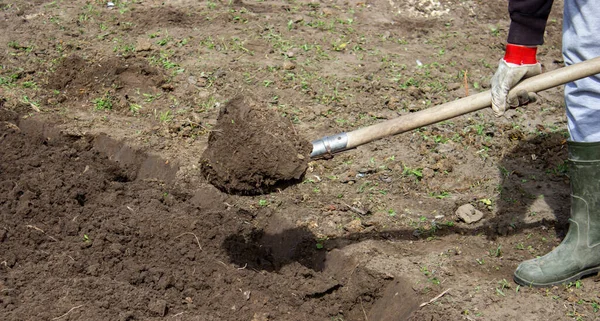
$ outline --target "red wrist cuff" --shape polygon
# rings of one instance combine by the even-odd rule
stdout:
[[[537,47],[529,47],[511,44],[507,44],[504,59],[506,62],[515,64],[519,65],[530,64],[536,64],[537,62],[536,55],[537,51]]]

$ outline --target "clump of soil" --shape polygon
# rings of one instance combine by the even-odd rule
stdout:
[[[238,96],[224,105],[220,111],[216,125],[209,136],[208,147],[203,154],[202,161],[203,172],[207,179],[216,187],[229,193],[244,194],[260,194],[295,182],[301,179],[307,167],[312,147],[311,143],[297,135],[290,121],[282,117],[274,111],[263,107],[254,100],[248,97]]]

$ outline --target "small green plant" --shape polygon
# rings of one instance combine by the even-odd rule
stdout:
[[[494,36],[499,36],[500,32],[500,28],[499,30],[498,26],[494,25],[492,26],[490,26],[490,33]]]
[[[152,102],[156,99],[160,97],[160,93],[158,94],[152,94],[144,93],[143,95],[145,103],[146,102]]]
[[[481,199],[478,201],[485,205],[488,209],[492,209],[493,203],[491,199],[490,199],[484,198],[486,199]]]
[[[404,164],[403,175],[406,176],[414,176],[418,180],[422,179],[423,175],[422,170],[422,168],[411,169],[411,168],[405,165]]]
[[[574,287],[577,289],[579,289],[583,287],[583,282],[580,280],[578,280],[574,282],[570,282],[567,286],[567,288],[571,288]]]
[[[169,38],[164,38],[159,40],[155,43],[161,46],[166,46],[164,45],[168,44],[169,40]]]
[[[17,49],[17,50],[21,48],[21,44],[20,46],[19,42],[15,41],[9,41],[7,45],[8,45],[8,47],[13,49]]]
[[[170,110],[168,110],[159,113],[159,121],[162,122],[169,122],[173,120],[173,115],[172,115]]]
[[[499,169],[503,177],[508,178],[513,172],[514,171],[509,171],[509,170],[502,166],[498,166]]]
[[[140,104],[132,103],[129,105],[129,109],[132,113],[136,113],[140,111],[138,110],[141,110],[142,106]]]
[[[268,200],[264,199],[260,199],[258,202],[259,206],[264,207],[268,205],[269,204]]]
[[[15,85],[15,81],[19,78],[18,74],[14,73],[6,77],[0,77],[0,85],[8,87],[12,87]]]
[[[498,245],[496,248],[492,249],[489,250],[489,252],[490,256],[495,257],[501,257],[502,255],[502,245]]]
[[[107,92],[103,97],[97,98],[93,100],[92,101],[94,105],[95,110],[112,110],[113,106],[113,103],[112,98]]]
[[[563,163],[557,165],[555,168],[546,170],[548,171],[545,172],[549,174],[560,175],[565,175],[568,171],[568,161],[565,160]]]
[[[83,235],[83,240],[85,243],[89,243],[91,241],[88,235],[86,234]]]
[[[39,108],[40,104],[39,102],[32,100],[26,95],[24,97],[23,95],[22,102],[28,104],[33,107],[32,108],[37,110]]]
[[[510,284],[509,283],[506,279],[503,279],[497,282],[500,287],[496,287],[496,292],[498,295],[505,296],[504,289],[508,289],[510,288]]]
[[[443,191],[438,193],[432,192],[430,192],[429,195],[437,199],[443,199],[451,195],[450,193],[446,191]]]
[[[33,81],[25,81],[21,84],[24,88],[37,89],[37,83]]]

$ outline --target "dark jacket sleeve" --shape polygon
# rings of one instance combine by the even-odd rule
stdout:
[[[544,33],[548,17],[550,13],[553,2],[553,0],[509,0],[509,11],[511,22],[508,37],[508,43],[520,45],[533,46],[543,44]]]

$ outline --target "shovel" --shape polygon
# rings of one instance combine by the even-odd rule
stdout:
[[[313,159],[347,150],[385,137],[398,134],[486,108],[491,106],[491,91],[488,90],[474,95],[416,112],[352,131],[340,133],[312,141],[312,151],[310,157]],[[537,92],[549,89],[573,81],[600,73],[600,56],[592,59],[548,72],[526,79],[521,82],[508,93],[511,98],[524,90],[528,92]]]

